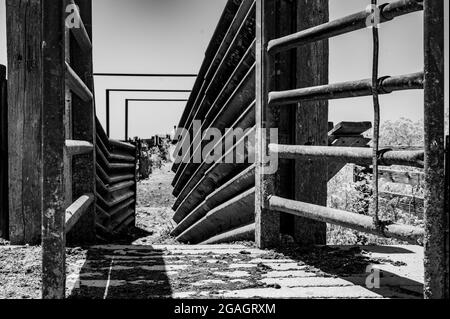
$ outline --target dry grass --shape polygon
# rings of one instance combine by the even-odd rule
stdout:
[[[331,180],[328,185],[328,207],[368,215],[367,206],[371,204],[372,198],[368,193],[371,189],[370,180],[359,182],[353,182],[353,171],[354,165],[347,165],[344,169]],[[332,225],[328,225],[328,244],[333,245],[382,245],[405,244],[397,240],[389,239],[366,234]],[[413,214],[401,210],[386,202],[380,202],[380,219],[410,225],[419,226],[423,226],[423,220]],[[380,190],[390,191],[403,194],[421,196],[422,192],[421,188],[414,188],[408,185],[395,184],[391,183],[380,183]],[[395,167],[395,169],[407,169],[405,168]]]

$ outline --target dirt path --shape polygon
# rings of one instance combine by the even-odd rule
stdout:
[[[136,226],[144,231],[148,232],[148,236],[139,239],[132,243],[137,245],[160,244],[175,244],[177,243],[169,234],[173,227],[171,220],[174,213],[171,208],[175,200],[172,194],[172,188],[171,183],[175,174],[171,170],[172,163],[167,163],[160,169],[155,169],[148,179],[138,183]]]

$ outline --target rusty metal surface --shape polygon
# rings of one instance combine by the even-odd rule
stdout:
[[[355,97],[368,96],[372,95],[372,79],[363,79],[365,80],[352,81],[299,89],[276,92],[274,91],[269,93],[269,105],[284,105],[304,101],[322,100],[329,99],[327,100]],[[384,77],[379,79],[379,94],[388,94],[395,91],[419,89],[423,89],[423,73],[420,72],[411,74],[389,77]]]
[[[368,11],[363,11],[317,26],[303,31],[270,41],[268,45],[268,51],[272,54],[309,43],[333,37],[350,32],[366,28],[367,26],[367,20],[370,14]],[[394,19],[396,17],[423,10],[422,0],[401,0],[385,5],[379,6],[380,14],[380,24]]]
[[[292,159],[303,157],[308,158],[312,160],[316,159],[329,158],[329,160],[340,162],[352,163],[360,165],[370,165],[372,162],[372,150],[369,148],[347,147],[312,146],[280,145],[274,144],[270,144],[269,148],[271,152],[278,153],[281,158]],[[399,165],[419,167],[423,167],[424,151],[392,151],[388,150],[380,154],[380,164],[386,166],[395,165]]]
[[[277,211],[281,211],[299,216],[324,222],[379,236],[393,238],[409,242],[409,243],[416,244],[422,240],[424,234],[424,230],[418,227],[405,225],[395,224],[387,225],[382,234],[374,224],[371,217],[359,214],[339,210],[321,206],[281,198],[276,196],[272,196],[269,201],[271,208]]]

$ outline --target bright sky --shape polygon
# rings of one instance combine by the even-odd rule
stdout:
[[[227,0],[93,0],[94,32],[93,36],[94,52],[94,73],[198,73],[204,54]],[[397,75],[421,71],[423,67],[423,40],[422,13],[414,13],[384,24],[380,27],[381,47],[380,75]],[[371,31],[367,29],[330,39],[330,83],[367,78],[371,78],[371,60],[372,52]],[[148,137],[158,133],[168,133],[177,124],[186,102],[131,102],[130,107],[130,136]],[[191,89],[194,82],[193,78],[109,78],[97,77],[95,83],[97,113],[101,123],[105,123],[105,88],[156,89]],[[381,98],[383,120],[394,120],[404,116],[415,121],[423,118],[423,91],[396,92]],[[336,123],[342,121],[371,121],[373,116],[371,97],[330,101],[330,120]],[[124,138],[124,108],[126,98],[187,98],[189,94],[149,93],[113,93],[111,101],[112,138]],[[330,0],[330,19],[338,18],[365,9],[370,0]],[[0,64],[6,64],[5,8],[5,0],[0,0]],[[447,68],[446,80],[448,84],[448,33],[446,36]],[[448,31],[448,0],[446,4],[446,30]]]

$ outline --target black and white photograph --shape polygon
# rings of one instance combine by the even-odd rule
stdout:
[[[0,0],[0,301],[27,300],[141,300],[166,313],[159,318],[286,317],[303,304],[317,300],[449,299],[449,189],[449,0]]]

